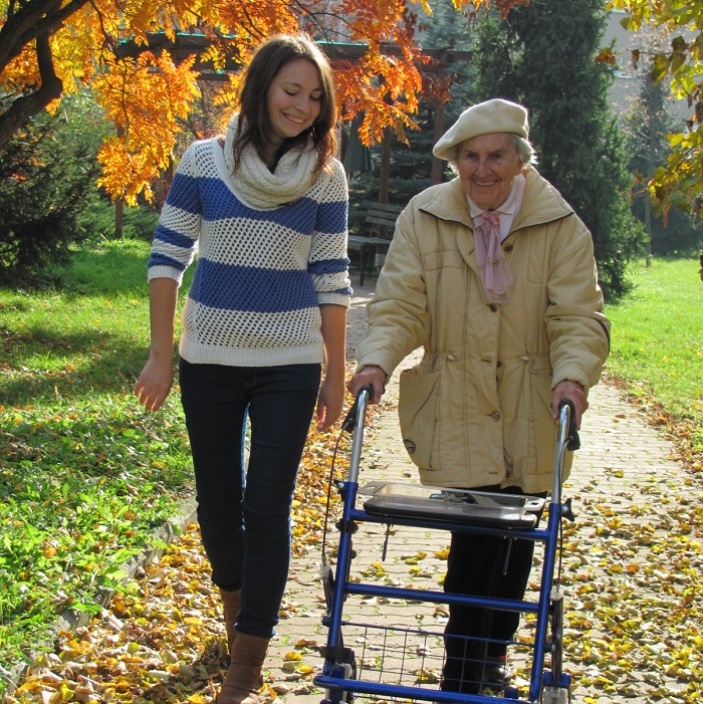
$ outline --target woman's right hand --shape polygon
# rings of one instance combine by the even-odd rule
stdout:
[[[166,400],[172,386],[174,377],[173,364],[172,359],[157,360],[150,356],[145,365],[138,379],[135,389],[135,394],[141,403],[147,410],[156,411],[160,409]]]
[[[140,375],[135,388],[135,394],[146,409],[152,411],[158,411],[164,403],[170,391],[174,377],[173,359],[174,355],[174,321],[177,302],[178,284],[174,279],[158,277],[151,280],[149,284],[151,336],[149,357]]]
[[[370,365],[364,367],[352,377],[347,386],[348,391],[356,398],[360,390],[365,386],[371,386],[373,389],[373,395],[369,402],[374,403],[378,403],[385,391],[385,385],[387,378],[386,372],[380,367],[374,365]]]

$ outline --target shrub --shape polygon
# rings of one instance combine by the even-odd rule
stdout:
[[[98,173],[98,166],[95,155],[103,128],[100,115],[96,113],[93,103],[82,94],[69,100],[64,110],[52,116],[45,114],[35,119],[0,152],[0,285],[29,287],[56,283],[62,266],[68,262],[70,245],[83,241],[90,234],[79,225],[78,215],[85,205]]]

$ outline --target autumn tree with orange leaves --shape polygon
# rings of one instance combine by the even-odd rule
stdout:
[[[421,69],[425,61],[416,42],[418,12],[432,13],[428,0],[414,7],[405,0],[312,0],[306,3],[293,0],[195,0],[0,0],[0,150],[32,117],[45,109],[54,110],[62,96],[90,84],[116,132],[103,143],[98,156],[103,171],[99,183],[114,197],[133,203],[140,194],[151,199],[150,183],[169,165],[173,147],[182,122],[191,112],[199,92],[198,81],[211,76],[221,77],[228,67],[246,64],[258,42],[275,33],[304,31],[319,40],[367,44],[367,50],[359,59],[335,61],[336,82],[346,119],[363,110],[362,138],[369,143],[378,139],[388,126],[402,134],[411,125],[422,89]],[[490,5],[502,13],[528,0],[448,0],[458,12],[471,13]],[[180,58],[167,46],[183,36],[196,36],[206,39],[202,51]],[[217,102],[223,109],[232,103],[238,79],[233,71],[220,84]],[[167,38],[158,51],[153,48],[153,36]],[[125,46],[138,47],[138,52],[125,52]]]

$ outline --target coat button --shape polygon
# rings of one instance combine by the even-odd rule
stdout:
[[[494,411],[491,415],[490,413],[490,418],[494,421],[499,421],[501,417],[501,415],[498,411]]]
[[[513,249],[513,245],[509,245],[504,248],[505,253],[506,252],[511,252]]]
[[[489,308],[492,312],[496,312],[498,309],[496,304],[492,303],[490,305],[489,303]]]

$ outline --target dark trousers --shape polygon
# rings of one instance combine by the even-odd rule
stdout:
[[[272,637],[289,571],[291,534],[290,513],[297,472],[317,398],[321,371],[320,364],[254,368],[229,367],[220,365],[193,364],[180,360],[181,398],[185,413],[195,471],[198,519],[204,547],[212,568],[213,583],[227,590],[242,589],[241,611],[236,625],[239,631],[263,637]],[[250,449],[248,467],[244,460],[247,418],[250,426]]]
[[[534,543],[528,540],[509,540],[500,536],[479,535],[453,531],[444,586],[444,592],[522,600],[531,571]],[[445,628],[445,646],[446,658],[443,670],[442,689],[471,694],[479,690],[485,661],[505,656],[507,645],[513,638],[519,624],[520,614],[512,612],[468,606],[450,605],[448,622]],[[517,486],[501,489],[499,485],[475,488],[478,491],[524,494]]]

